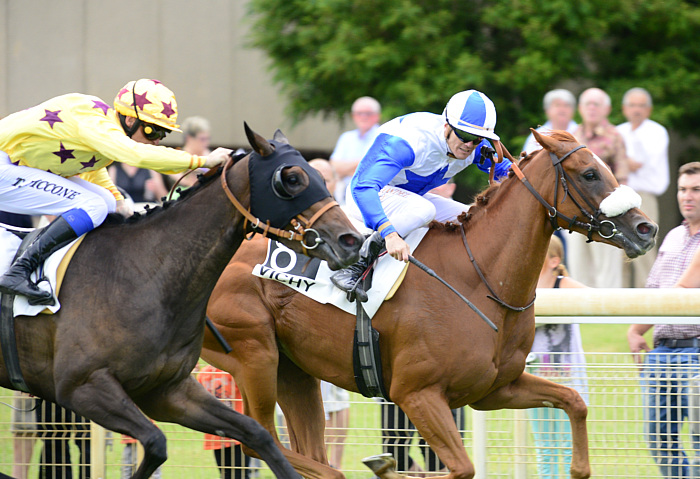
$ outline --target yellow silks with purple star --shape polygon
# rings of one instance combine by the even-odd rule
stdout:
[[[53,98],[37,106],[12,114],[0,121],[0,151],[7,153],[14,164],[36,168],[65,177],[80,175],[83,179],[109,189],[118,200],[123,198],[110,179],[105,167],[115,161],[168,174],[201,167],[205,163],[205,158],[167,147],[139,143],[127,137],[114,110],[98,97],[74,93]],[[176,117],[175,104],[172,113],[165,107],[165,118],[169,112],[174,125]]]

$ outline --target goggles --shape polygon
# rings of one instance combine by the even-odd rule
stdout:
[[[473,145],[478,145],[484,138],[455,128],[448,122],[448,124],[459,140],[465,143],[473,142]]]
[[[145,138],[151,141],[161,140],[166,137],[169,132],[170,131],[160,126],[148,123],[143,123],[143,131]]]

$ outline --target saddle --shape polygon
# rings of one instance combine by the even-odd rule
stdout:
[[[48,307],[40,305],[30,305],[26,298],[8,294],[0,294],[0,345],[11,383],[15,389],[30,393],[20,369],[15,332],[15,316],[32,316],[43,313],[54,314],[60,307],[60,302]],[[54,296],[58,297],[60,287],[70,260],[85,236],[79,238],[55,253],[40,266],[39,281],[47,281],[54,291]],[[13,236],[22,239],[18,249],[14,254],[13,261],[19,257],[43,232],[44,228],[32,230],[19,229],[2,225],[0,233],[7,232],[4,238],[5,242]],[[10,243],[17,244],[16,240]]]

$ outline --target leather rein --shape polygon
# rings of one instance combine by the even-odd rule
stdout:
[[[535,189],[521,170],[512,156],[500,141],[494,141],[500,159],[504,158],[504,153],[512,162],[511,169],[528,190],[547,210],[549,220],[554,230],[564,229],[558,224],[559,217],[567,223],[566,229],[571,233],[574,227],[579,227],[588,231],[588,242],[592,242],[592,236],[595,231],[603,238],[609,239],[619,232],[611,220],[597,220],[602,211],[593,205],[563,168],[561,164],[564,160],[577,151],[587,147],[581,144],[561,157],[557,157],[554,153],[549,152],[552,163],[556,171],[555,180],[554,204],[550,205]],[[536,297],[525,306],[519,307],[511,305],[502,300],[491,286],[476,261],[467,240],[464,226],[460,221],[460,230],[463,242],[469,258],[476,272],[491,294],[486,296],[502,306],[512,311],[519,312],[525,311],[534,305]],[[579,221],[577,214],[570,218],[557,210],[557,198],[560,180],[564,189],[564,193],[561,204],[569,197],[590,222]],[[571,193],[568,186],[570,184],[579,196],[593,212],[592,214],[580,204]],[[489,180],[492,184],[496,162],[492,161]],[[610,227],[610,233],[604,233],[603,228]]]
[[[227,183],[227,173],[229,169],[234,163],[233,157],[230,157],[223,166],[223,170],[221,174],[221,185],[227,197],[234,206],[244,217],[244,229],[249,222],[254,234],[245,239],[250,240],[257,231],[265,237],[272,236],[282,239],[287,239],[291,241],[300,241],[305,255],[307,250],[312,250],[324,242],[317,230],[312,228],[313,224],[325,213],[332,208],[339,205],[336,201],[332,201],[326,204],[322,207],[309,219],[305,218],[301,213],[294,218],[290,222],[295,231],[285,230],[271,226],[268,222],[264,223],[241,204],[239,200],[234,196]],[[316,236],[310,244],[305,243],[305,237],[306,233],[312,233]]]

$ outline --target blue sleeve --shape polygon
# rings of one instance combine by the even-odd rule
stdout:
[[[381,133],[377,137],[372,145],[360,163],[351,181],[351,190],[353,199],[361,212],[366,226],[374,230],[381,230],[382,238],[397,230],[390,224],[381,204],[378,193],[385,186],[403,169],[412,165],[415,159],[415,153],[407,141],[397,136]]]
[[[481,170],[487,173],[489,173],[491,165],[491,160],[488,158],[482,158],[481,153],[481,147],[486,146],[491,147],[491,143],[484,139],[476,149],[473,163]],[[512,163],[509,159],[505,158],[501,162],[496,164],[494,177],[498,182],[507,177],[509,171]]]

